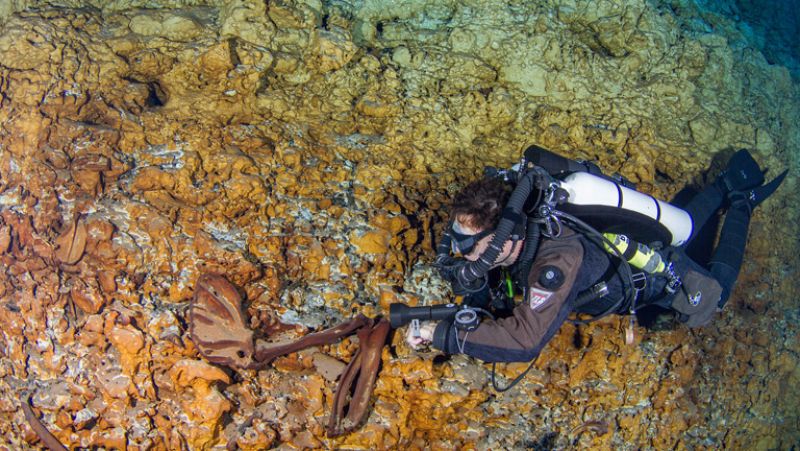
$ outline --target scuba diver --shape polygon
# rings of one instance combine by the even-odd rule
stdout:
[[[688,202],[682,209],[634,190],[632,184],[620,176],[606,176],[592,163],[571,161],[535,145],[528,147],[520,164],[505,172],[487,167],[487,177],[466,186],[454,198],[451,208],[451,221],[437,249],[437,267],[463,301],[458,305],[411,307],[394,303],[390,308],[390,319],[394,328],[411,323],[405,339],[413,349],[427,344],[448,354],[463,353],[487,362],[532,362],[572,312],[594,320],[609,314],[630,314],[627,340],[632,344],[634,319],[639,308],[653,305],[676,312],[678,320],[693,328],[708,324],[728,300],[741,267],[752,211],[778,189],[788,170],[765,185],[764,172],[744,148],[733,155],[723,173]],[[686,249],[705,223],[723,207],[727,209],[719,240],[705,268],[687,256]],[[493,385],[502,392],[523,378],[527,370],[505,388],[498,387],[492,374]],[[513,297],[520,292],[522,302],[515,306]]]

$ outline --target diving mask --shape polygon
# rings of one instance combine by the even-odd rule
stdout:
[[[453,220],[450,225],[451,247],[453,253],[457,255],[466,255],[472,252],[478,242],[483,238],[493,233],[493,230],[485,230],[477,233],[471,234],[457,221]]]

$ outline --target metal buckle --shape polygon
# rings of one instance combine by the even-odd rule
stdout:
[[[552,215],[548,218],[547,218],[545,223],[547,230],[546,236],[550,238],[559,238],[562,233],[562,227],[561,222],[556,216]],[[555,227],[555,232],[554,229],[554,225]]]
[[[549,213],[541,219],[546,229],[542,231],[543,235],[549,238],[557,238],[561,236],[562,232],[562,225],[560,220],[555,214]]]
[[[631,275],[631,281],[633,282],[634,296],[634,302],[639,299],[639,295],[647,286],[647,275],[643,272],[639,272]]]
[[[544,198],[542,203],[538,208],[538,215],[545,227],[545,230],[541,233],[548,238],[557,238],[561,236],[562,230],[562,225],[560,219],[553,213],[555,205],[555,199],[557,191],[560,187],[556,182],[550,182],[544,194]]]
[[[545,205],[551,209],[555,208],[556,204],[556,195],[561,186],[555,182],[550,182],[545,190],[543,200],[544,205]]]

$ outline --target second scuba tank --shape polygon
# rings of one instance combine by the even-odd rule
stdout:
[[[575,172],[564,178],[560,185],[569,193],[567,204],[582,208],[600,207],[615,210],[619,212],[629,212],[633,215],[641,215],[664,229],[670,235],[665,237],[670,244],[677,246],[685,243],[691,236],[693,229],[691,216],[685,211],[672,205],[609,180],[584,172]]]
[[[663,272],[667,269],[667,265],[659,253],[642,244],[631,240],[625,235],[609,233],[604,233],[604,235],[622,255],[629,264],[648,273],[659,273]],[[613,249],[605,242],[604,247],[609,253],[614,253]]]

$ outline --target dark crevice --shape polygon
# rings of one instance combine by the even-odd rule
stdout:
[[[538,438],[524,443],[523,445],[525,449],[537,451],[544,450],[550,450],[556,448],[557,440],[559,436],[556,432],[546,432],[545,434]]]
[[[145,102],[147,107],[161,107],[165,105],[168,99],[168,97],[166,93],[156,81],[147,83],[148,92],[148,96]]]
[[[439,354],[441,355],[436,355],[433,359],[433,365],[439,365],[444,363],[450,360],[450,356],[449,355],[445,355]]]
[[[665,181],[670,183],[674,182],[674,179],[668,174],[656,169],[655,172],[656,179],[660,180],[661,181]]]
[[[232,38],[228,40],[229,47],[229,51],[231,62],[236,66],[241,65],[241,61],[238,55],[237,48],[238,45],[236,39]]]

